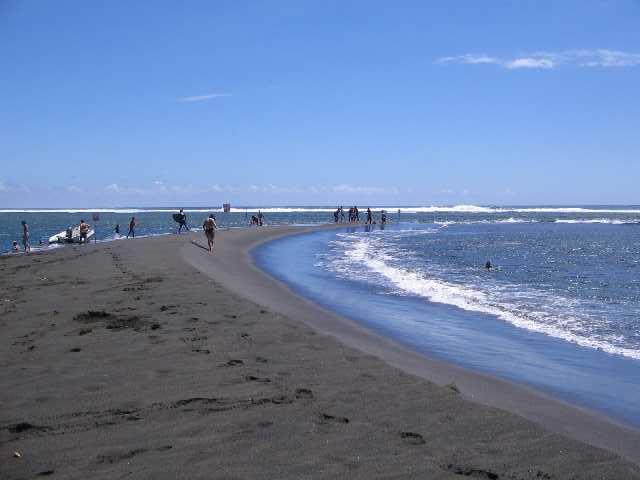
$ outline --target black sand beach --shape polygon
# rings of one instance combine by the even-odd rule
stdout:
[[[427,359],[414,354],[296,296],[253,266],[247,249],[270,238],[303,230],[291,227],[219,232],[216,255],[209,256],[203,235],[170,236],[61,249],[44,255],[1,258],[0,326],[3,340],[0,352],[0,478],[14,479],[47,476],[54,478],[342,478],[640,479],[640,435],[635,431],[528,390]]]

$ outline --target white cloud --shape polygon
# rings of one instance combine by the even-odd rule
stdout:
[[[554,62],[548,59],[534,58],[526,57],[528,58],[518,58],[506,63],[505,66],[509,69],[550,69],[554,68]]]
[[[482,54],[479,55],[475,54],[465,54],[465,55],[449,57],[443,57],[436,60],[436,63],[449,63],[472,64],[494,64],[499,63],[498,59]]]
[[[230,96],[230,94],[224,93],[211,93],[213,94],[208,94],[196,96],[192,96],[182,97],[178,98],[177,101],[182,102],[196,102],[209,100],[217,98],[226,97]]]
[[[552,52],[538,52],[525,55],[500,58],[489,56],[485,54],[466,54],[458,56],[443,57],[435,60],[436,64],[465,64],[472,65],[493,64],[508,69],[540,69],[549,70],[564,66],[583,67],[598,67],[602,68],[617,67],[627,67],[640,66],[640,53],[627,52],[604,49],[577,49]]]
[[[106,186],[105,189],[106,190],[110,192],[117,192],[121,191],[121,189],[118,184],[114,183],[113,183]]]
[[[75,185],[70,185],[67,187],[67,191],[70,193],[81,193],[83,190],[79,187]]]
[[[347,184],[342,184],[331,187],[334,193],[373,195],[380,195],[393,194],[398,193],[398,189],[395,187],[388,187],[366,186],[355,186]]]
[[[7,192],[8,190],[8,188],[2,180],[0,180],[0,192]]]

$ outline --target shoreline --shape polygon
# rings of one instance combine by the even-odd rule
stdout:
[[[640,429],[584,407],[570,403],[533,388],[459,366],[419,353],[391,339],[381,336],[351,319],[323,307],[293,291],[283,282],[258,267],[251,252],[262,244],[291,235],[298,235],[323,230],[345,228],[345,225],[328,224],[314,227],[264,227],[259,231],[249,229],[233,231],[237,237],[232,243],[233,249],[225,252],[225,261],[218,261],[220,256],[214,258],[214,271],[201,264],[195,265],[192,257],[183,249],[183,255],[190,264],[204,273],[214,275],[231,291],[289,317],[302,318],[305,323],[349,346],[382,359],[387,363],[408,373],[433,382],[441,386],[454,385],[468,398],[481,404],[502,409],[535,422],[557,433],[564,434],[589,444],[615,452],[640,465]]]
[[[248,247],[280,235],[303,232],[306,228],[266,228],[218,232],[215,255],[208,254],[203,234],[175,235],[56,249],[48,254],[0,258],[0,332],[6,340],[0,344],[0,477],[9,480],[47,476],[55,478],[355,478],[427,478],[454,480],[463,477],[528,480],[551,479],[640,479],[640,468],[613,441],[631,441],[616,429],[603,432],[609,450],[591,446],[519,416],[484,404],[463,383],[464,372],[455,368],[458,388],[444,387],[407,372],[424,370],[427,360],[295,296],[253,264]],[[446,372],[431,361],[429,372]],[[567,406],[581,420],[586,416]],[[339,335],[323,333],[337,327]],[[468,374],[479,383],[481,376]]]

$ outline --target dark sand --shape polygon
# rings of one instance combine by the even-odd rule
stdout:
[[[219,251],[212,257],[203,249],[204,235],[171,236],[61,249],[48,254],[0,259],[0,479],[51,478],[321,478],[640,479],[638,433],[512,385],[434,362],[407,351],[301,299],[254,268],[246,252],[255,243],[296,229],[267,229],[221,232],[217,237]],[[455,379],[458,387],[440,387],[424,378]],[[517,411],[518,415],[470,400],[472,396],[481,402]],[[569,436],[607,448],[590,446]]]

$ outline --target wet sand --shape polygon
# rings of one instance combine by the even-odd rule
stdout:
[[[638,433],[509,384],[424,359],[292,294],[253,266],[247,251],[260,241],[305,229],[268,228],[218,233],[216,253],[210,257],[203,234],[168,236],[60,249],[48,254],[0,258],[0,405],[0,479],[50,478],[481,478],[492,479],[589,478],[640,479]]]

